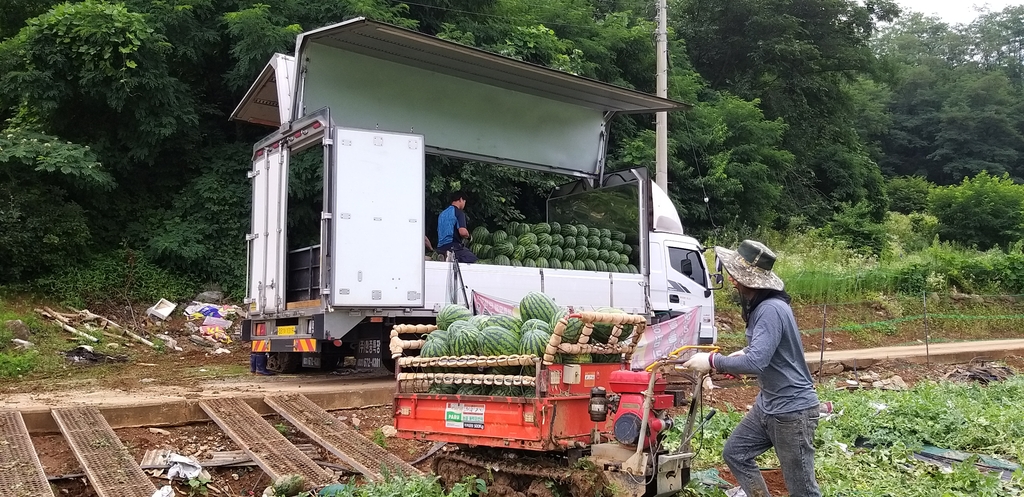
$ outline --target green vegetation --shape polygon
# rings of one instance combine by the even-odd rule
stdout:
[[[465,481],[454,484],[450,491],[446,492],[436,476],[407,476],[399,474],[391,474],[386,472],[382,482],[367,482],[359,484],[344,484],[334,485],[322,491],[320,495],[326,497],[468,497],[482,493],[486,490],[486,482],[481,479],[473,479],[468,477]]]
[[[669,96],[693,104],[692,110],[669,115],[669,190],[689,231],[702,240],[731,244],[750,235],[774,240],[787,254],[836,256],[821,267],[783,260],[792,291],[803,299],[842,299],[873,292],[916,294],[924,289],[1020,293],[1024,143],[1020,110],[1024,94],[1019,43],[1024,6],[985,13],[969,25],[949,25],[885,1],[823,0],[780,4],[749,0],[714,2],[671,1]],[[269,128],[225,120],[272,53],[293,51],[296,34],[361,15],[534,63],[649,92],[654,90],[653,10],[642,0],[500,0],[403,3],[397,0],[293,1],[250,5],[223,0],[103,1],[21,0],[0,12],[0,261],[0,285],[34,291],[73,304],[186,296],[201,286],[216,285],[240,297],[249,217],[248,150]],[[515,221],[544,219],[547,192],[566,178],[431,156],[427,165],[429,233],[448,192],[459,188],[469,193],[471,225],[496,229]],[[304,154],[292,163],[289,230],[293,249],[317,240],[320,180],[317,154]],[[621,115],[612,121],[607,165],[610,170],[654,165],[654,115]]]
[[[912,453],[928,445],[1017,461],[1024,461],[1024,426],[1019,421],[1019,412],[1024,406],[1024,378],[1014,377],[1006,381],[987,385],[923,382],[904,392],[877,390],[854,392],[823,387],[819,388],[820,399],[834,401],[837,417],[820,422],[815,438],[817,478],[825,496],[859,495],[864,496],[900,495],[909,497],[942,495],[951,497],[1020,495],[1024,490],[1024,473],[1018,471],[1010,482],[1001,481],[996,475],[978,472],[969,462],[955,465],[950,472],[914,459]],[[730,406],[729,411],[717,414],[694,439],[693,447],[700,450],[695,464],[697,470],[721,466],[721,453],[725,439],[743,416]],[[769,451],[758,460],[761,467],[779,467],[773,453]],[[723,496],[721,490],[695,489],[694,495]],[[869,444],[856,445],[862,436]]]

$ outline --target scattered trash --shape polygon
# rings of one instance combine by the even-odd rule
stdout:
[[[158,428],[149,428],[148,430],[152,433],[160,435],[169,436],[170,432],[166,430]]]
[[[725,489],[731,488],[732,484],[722,478],[718,470],[714,468],[711,468],[706,470],[694,472],[692,475],[692,480],[702,485],[710,487],[717,487]]]
[[[16,346],[17,349],[22,350],[26,350],[34,348],[36,346],[31,342],[19,338],[15,338],[11,340]]]
[[[234,316],[239,316],[243,315],[243,311],[240,307],[233,305],[222,305],[197,301],[193,301],[190,305],[185,308],[184,314],[191,319],[198,320],[208,317],[221,318],[228,318]]]
[[[745,492],[739,487],[735,487],[725,491],[725,495],[728,497],[746,497]]]
[[[204,473],[202,466],[193,458],[180,455],[181,454],[171,453],[166,460],[171,464],[167,474],[168,479],[173,479],[179,476],[187,480],[197,477]]]
[[[989,456],[941,448],[926,445],[919,451],[914,454],[915,459],[939,466],[944,470],[952,470],[952,463],[962,463],[973,457],[977,457],[974,466],[983,471],[999,473],[1000,478],[1005,481],[1010,481],[1014,473],[1020,470],[1021,466],[1012,462]]]
[[[848,450],[848,445],[837,441],[835,443],[845,455],[849,457],[854,455],[854,453]]]
[[[162,321],[166,321],[173,312],[175,308],[177,308],[177,304],[161,298],[157,303],[146,311],[146,315],[154,317]]]
[[[325,487],[318,492],[318,497],[336,497],[349,494],[349,484],[338,483],[332,484]]]
[[[223,348],[218,348],[212,353],[217,354],[230,354],[230,350]]]
[[[1014,375],[1013,371],[1007,367],[1003,366],[971,365],[967,367],[958,367],[945,375],[945,379],[953,381],[965,382],[976,381],[985,384],[997,381],[1003,381]]]
[[[70,361],[79,364],[94,364],[110,362],[124,362],[129,359],[125,356],[116,356],[95,352],[92,346],[85,345],[80,345],[64,353],[64,357]]]
[[[165,334],[159,334],[154,336],[163,341],[166,348],[172,349],[179,352],[184,350],[177,344],[177,340]]]
[[[140,381],[140,383],[151,383],[156,381],[155,379],[151,378],[144,378],[138,381]]]
[[[397,429],[393,426],[389,425],[385,425],[380,428],[381,432],[385,437],[390,438],[396,436],[398,433]]]
[[[868,405],[876,410],[876,414],[880,413],[882,411],[887,409],[888,407],[885,403],[872,402]]]
[[[152,497],[172,497],[175,495],[172,487],[165,485],[158,490],[152,494]]]

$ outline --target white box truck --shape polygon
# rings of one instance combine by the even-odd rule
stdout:
[[[393,368],[386,340],[394,323],[432,323],[441,306],[458,302],[473,307],[477,296],[514,303],[531,291],[543,291],[561,304],[583,310],[609,306],[648,316],[653,323],[699,306],[702,344],[716,341],[712,290],[721,286],[721,275],[708,272],[700,242],[687,235],[671,199],[649,179],[645,168],[605,172],[608,127],[614,115],[686,108],[684,104],[519,61],[383,23],[357,18],[299,35],[294,56],[275,54],[230,118],[278,128],[252,147],[252,230],[247,236],[247,318],[243,322],[243,340],[250,341],[254,352],[269,352],[269,368],[290,373],[301,367],[333,369],[344,356],[355,356],[358,366]],[[639,248],[638,274],[427,261],[423,253],[427,226],[426,200],[425,166],[428,153],[565,175],[568,181],[550,194],[547,222],[584,214],[603,219],[610,205],[619,205],[616,219],[628,219]],[[302,151],[323,153],[323,194],[319,245],[291,247],[288,236],[289,164]],[[608,203],[609,194],[622,202]]]

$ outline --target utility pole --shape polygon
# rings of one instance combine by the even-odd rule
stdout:
[[[667,13],[666,0],[657,0],[657,5],[658,26],[656,35],[657,77],[657,96],[664,98],[668,97],[667,84],[668,58],[667,39]],[[656,183],[663,191],[668,192],[667,184],[668,178],[667,141],[667,112],[656,113]]]

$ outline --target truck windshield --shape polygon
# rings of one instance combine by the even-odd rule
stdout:
[[[673,247],[669,247],[669,254],[670,264],[673,269],[681,273],[703,287],[707,288],[706,272],[704,268],[702,257],[700,253],[696,251],[687,249]]]

